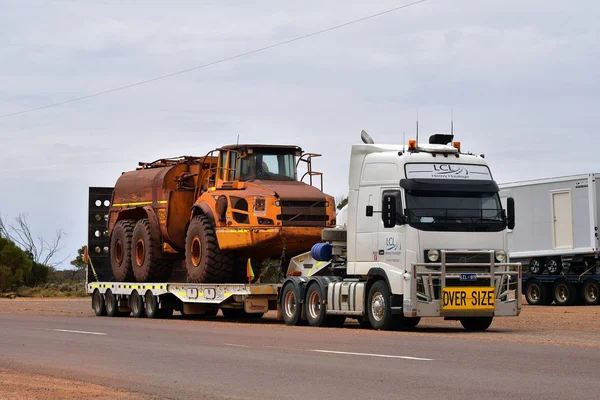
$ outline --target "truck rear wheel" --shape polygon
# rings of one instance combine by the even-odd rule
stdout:
[[[156,247],[159,245],[152,239],[150,227],[150,223],[148,219],[140,219],[135,225],[132,235],[132,268],[135,279],[139,282],[145,282],[160,281],[168,278],[171,273],[172,265],[166,260],[161,257],[160,251]]]
[[[114,295],[110,289],[108,289],[105,294],[105,300],[106,312],[107,316],[112,317],[116,317],[121,315],[121,314],[118,309],[118,301],[115,294]]]
[[[470,331],[483,331],[487,330],[493,321],[493,317],[472,317],[468,318],[461,318],[460,320],[461,324],[465,330]]]
[[[326,306],[325,304],[326,294],[319,284],[317,282],[310,284],[306,293],[306,298],[305,302],[306,306],[306,317],[309,325],[317,327],[340,327],[344,324],[346,317],[337,315],[328,315],[326,312]]]
[[[297,325],[301,323],[302,308],[302,304],[300,300],[300,294],[297,288],[294,284],[287,284],[284,288],[281,297],[281,305],[283,317],[284,322],[289,326]]]
[[[553,298],[556,305],[563,306],[570,306],[574,304],[576,300],[576,290],[573,284],[567,280],[563,279],[558,279],[554,284],[552,290]]]
[[[136,290],[134,290],[130,298],[130,307],[132,311],[133,316],[136,318],[140,318],[145,317],[145,311],[143,298],[140,296]]]
[[[596,305],[600,304],[600,284],[596,281],[592,279],[587,279],[581,287],[581,296],[584,304],[589,305]]]
[[[215,283],[224,283],[232,278],[233,260],[231,255],[220,250],[214,228],[208,217],[204,215],[198,215],[193,217],[188,228],[186,238],[185,263],[189,279],[193,282],[198,283],[206,282]]]
[[[111,266],[114,278],[118,281],[129,281],[133,280],[133,275],[131,255],[132,247],[132,239],[134,226],[134,222],[131,220],[122,220],[117,222],[111,235],[110,246],[110,254]]]
[[[97,288],[94,292],[92,299],[92,307],[94,310],[96,316],[102,316],[106,315],[106,311],[104,299],[103,295],[102,295],[98,289]]]

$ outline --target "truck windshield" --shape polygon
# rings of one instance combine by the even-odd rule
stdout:
[[[482,231],[486,232],[503,230],[506,225],[506,219],[497,193],[420,191],[407,191],[406,198],[407,205],[406,214],[407,222],[416,229],[435,231]]]
[[[267,180],[296,180],[295,155],[290,153],[276,153],[258,152],[254,150],[253,154],[249,154],[239,160],[237,166],[235,174],[236,178],[243,181],[258,179]]]

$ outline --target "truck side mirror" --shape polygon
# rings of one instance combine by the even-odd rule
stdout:
[[[508,229],[514,229],[515,225],[515,203],[513,198],[508,196],[507,201],[507,225]]]
[[[382,202],[382,218],[385,228],[393,228],[396,224],[396,199],[394,195],[388,194],[384,194]]]

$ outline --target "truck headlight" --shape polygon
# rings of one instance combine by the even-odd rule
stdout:
[[[435,249],[430,249],[427,254],[427,256],[430,262],[434,262],[438,261],[439,257],[439,251]]]
[[[506,253],[504,250],[497,250],[495,253],[495,257],[498,262],[503,263],[507,260]]]

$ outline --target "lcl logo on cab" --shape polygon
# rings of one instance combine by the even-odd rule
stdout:
[[[392,251],[399,250],[400,248],[400,244],[398,243],[397,245],[395,242],[395,238],[393,237],[386,237],[385,242],[386,240],[386,250],[388,251]]]

